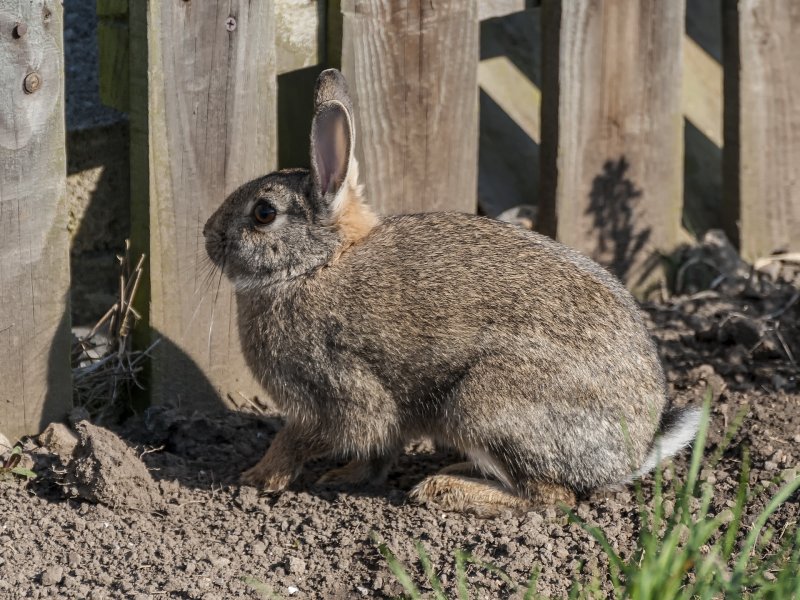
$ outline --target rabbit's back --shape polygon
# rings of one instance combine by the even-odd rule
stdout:
[[[353,248],[311,282],[315,307],[312,312],[336,328],[334,336],[346,347],[362,347],[367,354],[388,353],[381,362],[393,370],[409,360],[417,374],[436,372],[444,365],[471,361],[475,355],[510,354],[536,348],[560,353],[553,359],[605,366],[610,371],[624,370],[627,363],[635,364],[636,377],[641,377],[643,359],[657,378],[662,375],[655,350],[635,301],[616,279],[592,260],[544,236],[488,219],[458,214],[432,214],[388,217],[359,245]]]

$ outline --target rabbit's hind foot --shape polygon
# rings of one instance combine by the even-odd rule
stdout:
[[[568,507],[573,507],[577,504],[575,491],[559,484],[535,480],[531,480],[521,486],[522,493],[531,503],[534,508],[540,508],[564,505]]]
[[[424,479],[410,493],[410,499],[414,502],[435,506],[446,511],[470,513],[482,518],[488,518],[498,516],[506,511],[521,513],[531,510],[532,506],[529,500],[516,495],[498,483],[488,480],[445,474],[437,474]]]

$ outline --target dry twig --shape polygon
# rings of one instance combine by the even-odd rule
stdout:
[[[120,263],[119,288],[119,297],[115,303],[99,320],[88,334],[74,341],[72,351],[73,388],[75,405],[85,407],[98,422],[114,418],[125,409],[134,388],[144,389],[139,377],[144,367],[143,363],[160,340],[156,341],[143,351],[133,351],[131,333],[140,316],[132,306],[143,275],[144,254],[140,257],[135,266],[131,269],[130,256],[130,243],[126,239],[124,255],[116,257]]]

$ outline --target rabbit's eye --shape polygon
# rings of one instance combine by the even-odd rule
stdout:
[[[255,204],[252,214],[254,219],[258,224],[265,225],[272,223],[275,219],[277,214],[276,210],[266,202],[262,201]]]

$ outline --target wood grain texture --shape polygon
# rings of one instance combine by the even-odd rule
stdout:
[[[800,100],[800,3],[774,0],[724,0],[725,141],[723,159],[727,233],[733,240],[738,240],[742,257],[751,261],[775,252],[800,250]]]
[[[356,148],[368,200],[380,213],[403,213],[440,210],[475,211],[477,187],[478,97],[477,78],[479,27],[476,0],[444,0],[433,2],[426,0],[342,0],[343,29],[342,44],[342,70],[348,80],[356,111]]]
[[[201,230],[208,217],[234,188],[273,169],[276,162],[276,89],[273,3],[269,1],[174,2],[167,0],[152,0],[141,14],[132,10],[132,46],[140,49],[146,32],[146,52],[135,52],[136,58],[146,55],[146,70],[139,63],[132,71],[132,90],[146,86],[147,107],[135,106],[131,116],[132,172],[133,220],[136,248],[150,250],[149,322],[153,338],[163,338],[153,355],[151,380],[152,400],[207,405],[218,404],[228,396],[255,395],[261,391],[246,367],[239,346],[234,295],[228,282],[217,274],[211,278]]]
[[[546,0],[542,3],[543,25],[542,192],[540,222],[542,230],[608,266],[638,293],[660,276],[658,253],[672,251],[679,238],[682,186],[681,44],[684,28],[684,3],[655,0],[590,0],[572,1]]]
[[[65,187],[66,169],[64,107],[62,8],[57,0],[34,0],[25,2],[5,2],[0,4],[0,383],[0,431],[13,440],[24,434],[36,434],[49,422],[64,418],[71,407],[69,292],[69,244]],[[39,77],[38,90],[26,94],[23,81],[34,73]],[[28,30],[18,35],[17,23],[24,23]]]

